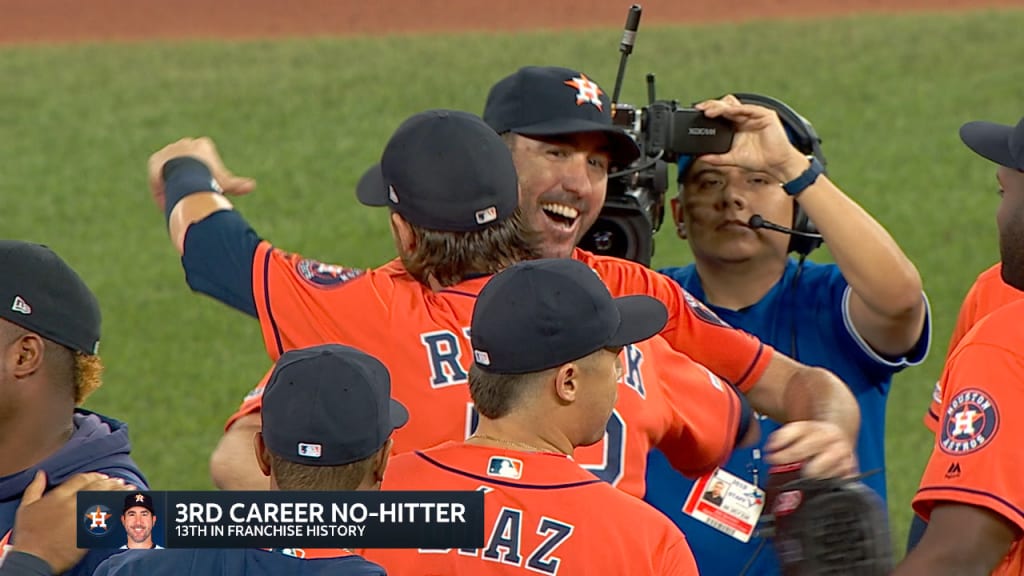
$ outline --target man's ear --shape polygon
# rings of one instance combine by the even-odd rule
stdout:
[[[560,403],[567,405],[576,401],[579,391],[579,379],[581,372],[579,364],[575,362],[570,362],[559,367],[556,372],[554,378],[554,392]]]
[[[262,432],[256,432],[254,435],[254,447],[258,466],[263,474],[268,477],[271,475],[271,463],[269,451],[262,436]]]
[[[6,360],[15,378],[27,378],[36,372],[43,366],[46,344],[41,337],[33,333],[26,333],[13,342],[5,352],[8,356]]]
[[[685,216],[680,196],[670,199],[670,203],[673,220],[675,224],[677,236],[686,241],[687,235],[685,224]]]
[[[392,212],[390,218],[392,233],[398,248],[404,253],[410,253],[416,249],[416,237],[410,225],[396,212]]]

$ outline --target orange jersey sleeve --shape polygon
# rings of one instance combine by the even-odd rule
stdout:
[[[617,258],[600,256],[576,248],[572,257],[587,264],[598,273],[614,296],[645,294],[661,300],[669,310],[669,322],[661,333],[675,350],[683,352],[744,392],[750,389],[761,377],[768,365],[774,352],[773,348],[748,333],[731,327],[710,310],[668,277],[634,262]]]
[[[284,351],[332,342],[338,338],[339,312],[328,308],[332,300],[327,293],[345,288],[354,280],[366,274],[366,270],[352,269],[326,264],[275,248],[269,242],[261,241],[255,253],[253,264],[253,292],[266,348],[272,360],[276,360]],[[380,302],[367,301],[361,304],[371,308],[381,306]],[[367,333],[374,330],[374,323],[364,323]],[[354,314],[347,321],[358,322],[362,319]],[[356,300],[360,296],[348,294],[348,300]]]
[[[727,459],[735,440],[741,403],[728,385],[717,379],[712,380],[709,371],[682,354],[673,350],[662,337],[654,338],[624,347],[620,357],[623,368],[616,405],[606,427],[606,433],[601,441],[591,446],[576,448],[574,460],[586,470],[621,490],[640,498],[646,493],[646,470],[648,454],[656,445],[665,449],[675,467],[682,473],[698,474]]]
[[[648,340],[653,355],[651,359],[660,387],[663,420],[662,434],[655,442],[674,468],[685,475],[695,477],[710,471],[726,462],[735,448],[742,410],[742,405],[735,388],[684,354],[672,350],[662,338]]]
[[[505,576],[535,574],[590,574],[694,576],[699,572],[684,536],[664,516],[635,497],[630,496],[591,475],[563,455],[525,452],[449,443],[426,451],[395,456],[385,473],[382,490],[480,490],[485,492],[485,521],[482,548],[457,550],[369,549],[360,551],[367,560],[383,565],[389,574],[415,574]]]
[[[914,510],[927,520],[936,501],[950,501],[989,509],[1024,531],[1024,491],[1020,491],[1020,480],[1024,475],[1024,459],[1020,458],[1020,438],[1024,437],[1024,420],[1017,415],[1024,409],[1024,300],[1004,307],[988,315],[967,333],[948,361],[942,380],[942,397],[939,426],[933,451],[923,475],[919,490],[913,501]],[[1018,545],[1017,556],[1008,559],[1018,571],[997,570],[994,574],[1020,574],[1021,559]]]
[[[963,337],[978,321],[997,309],[1024,296],[1024,292],[1016,289],[1003,282],[1001,275],[1001,263],[997,263],[980,274],[970,288],[961,306],[956,323],[947,350],[947,359],[951,356]],[[941,380],[935,384],[929,408],[924,417],[924,425],[934,433],[938,428],[939,412],[942,395]]]

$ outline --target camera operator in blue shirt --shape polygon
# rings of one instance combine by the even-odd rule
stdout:
[[[670,202],[678,234],[689,243],[696,263],[662,270],[731,325],[751,333],[797,361],[831,370],[851,388],[859,403],[862,417],[857,449],[860,471],[870,473],[864,482],[885,499],[884,448],[885,409],[892,376],[904,368],[921,363],[927,355],[931,333],[928,306],[918,271],[886,230],[827,177],[819,139],[810,123],[777,99],[743,93],[697,104],[707,117],[730,120],[736,131],[731,149],[726,154],[679,158],[679,196]],[[770,468],[764,463],[765,440],[780,425],[762,417],[761,445],[737,450],[723,469],[694,482],[670,468],[662,454],[653,451],[649,459],[646,500],[670,516],[685,533],[703,574],[779,575],[779,563],[769,541],[754,534],[763,501],[763,490]],[[698,501],[706,486],[719,479],[727,484],[726,500],[719,508]],[[826,241],[836,264],[805,262],[806,255]]]

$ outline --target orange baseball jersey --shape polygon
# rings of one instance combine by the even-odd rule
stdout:
[[[283,351],[332,341],[353,346],[381,359],[392,373],[394,397],[410,408],[410,422],[395,433],[394,451],[400,453],[466,438],[477,425],[467,385],[471,355],[468,333],[476,295],[489,278],[480,276],[436,293],[409,276],[397,259],[375,270],[357,271],[333,267],[277,250],[264,241],[256,251],[253,276],[256,305],[268,353],[275,360]],[[581,450],[576,456],[578,462],[599,477],[635,495],[643,496],[647,452],[656,444],[682,473],[700,474],[724,462],[734,446],[743,408],[734,390],[706,368],[674,350],[661,337],[624,348],[622,355],[624,371],[618,402],[601,444]],[[674,332],[688,331],[688,346],[718,364],[731,381],[751,383],[757,380],[771,352],[754,338],[725,325],[706,309],[688,303],[677,284],[667,279],[661,291],[675,293]],[[261,383],[232,418],[259,411],[262,400]],[[598,259],[598,272],[615,279],[620,290],[629,283],[618,267],[603,265]],[[643,288],[656,283],[638,275],[632,282]]]
[[[947,351],[947,358],[951,357],[956,347],[967,332],[981,319],[993,311],[1024,296],[1024,292],[1010,286],[1003,281],[1001,275],[1001,263],[997,263],[978,275],[961,305],[956,324]],[[930,405],[924,417],[924,423],[933,433],[937,431],[942,394],[941,382],[936,382]]]
[[[950,501],[984,508],[995,512],[1024,531],[1024,493],[1019,486],[1024,473],[1024,460],[1021,456],[1020,438],[1024,437],[1024,420],[1016,413],[1024,411],[1024,300],[1004,306],[984,317],[965,335],[948,360],[942,378],[941,418],[934,447],[913,503],[914,510],[927,521],[936,501]],[[992,574],[998,575],[1024,575],[1024,544],[1018,539],[1007,557]]]
[[[481,490],[485,492],[485,535],[483,548],[453,550],[369,549],[360,551],[367,560],[381,565],[391,574],[426,576],[548,574],[613,574],[618,576],[697,575],[698,571],[685,537],[667,518],[645,503],[612,487],[586,471],[563,454],[517,451],[451,442],[431,449],[394,457],[386,472],[381,490]]]

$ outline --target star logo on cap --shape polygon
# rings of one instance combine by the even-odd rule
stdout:
[[[599,110],[603,110],[603,104],[600,98],[604,93],[596,83],[589,79],[586,75],[581,73],[579,76],[564,82],[567,85],[577,89],[576,100],[576,104],[580,106],[586,103],[592,104]]]

